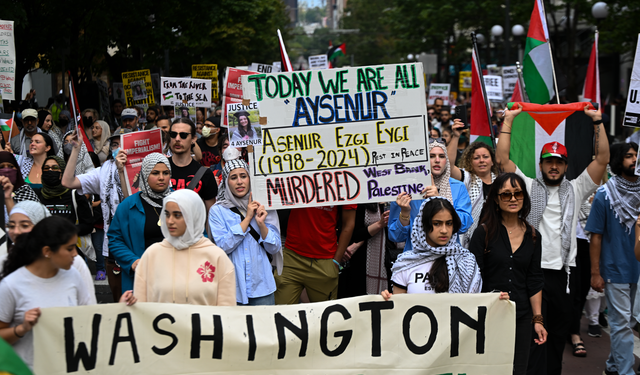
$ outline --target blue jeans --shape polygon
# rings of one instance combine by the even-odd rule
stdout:
[[[103,253],[104,233],[104,229],[95,228],[95,232],[91,234],[92,243],[96,252],[96,271],[105,271],[105,265]]]
[[[275,302],[274,293],[272,293],[266,296],[254,298],[248,298],[249,301],[248,304],[237,303],[238,306],[261,306],[259,305],[268,306],[275,305]]]
[[[623,284],[605,283],[605,296],[607,301],[608,311],[608,319],[611,330],[611,346],[609,358],[606,362],[606,370],[612,372],[616,372],[620,375],[634,375],[636,374],[633,368],[635,361],[633,350],[634,348],[634,337],[631,324],[635,324],[635,319],[632,318],[632,311],[637,287],[636,283]]]

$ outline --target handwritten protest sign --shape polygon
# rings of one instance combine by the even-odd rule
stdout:
[[[511,375],[515,340],[515,303],[499,300],[497,293],[475,294],[444,294],[395,295],[387,302],[379,296],[368,296],[301,305],[226,307],[152,303],[139,303],[133,306],[118,304],[43,309],[34,330],[34,373],[51,375],[101,373],[126,374],[308,374],[478,374]]]
[[[211,80],[201,79],[179,78],[161,77],[161,105],[183,105],[187,107],[211,107]]]
[[[487,98],[490,100],[493,100],[501,102],[504,100],[503,94],[503,90],[502,77],[495,75],[483,75],[484,80],[487,94]]]
[[[129,190],[129,195],[133,194],[139,191],[139,174],[144,157],[153,152],[162,152],[162,138],[161,129],[153,129],[153,130],[134,132],[120,135],[120,142],[121,148],[127,152],[127,161],[124,166],[126,183]]]
[[[328,69],[328,61],[327,56],[326,54],[323,54],[319,55],[309,56],[308,61],[310,70],[314,70],[323,69]]]
[[[640,96],[638,95],[640,91],[640,33],[638,37],[638,42],[635,54],[634,62],[630,80],[629,89],[627,99],[627,104],[625,110],[624,125],[632,127],[640,127]]]
[[[122,73],[123,87],[125,94],[126,101],[125,106],[128,107],[132,107],[138,105],[146,105],[146,107],[155,105],[155,102],[152,84],[150,70],[146,69],[147,70],[141,70]],[[134,92],[132,88],[132,83],[140,80],[144,81],[144,85],[145,91],[142,97],[140,93],[136,93],[134,98]],[[135,99],[136,96],[140,99]]]
[[[244,75],[248,75],[255,74],[255,72],[233,68],[227,68],[224,80],[224,95],[222,99],[222,106],[223,110],[222,117],[222,126],[228,127],[228,117],[227,108],[229,104],[238,103],[242,103],[243,96],[242,95],[242,84],[241,77]]]
[[[390,201],[401,192],[406,191],[416,199],[421,198],[419,192],[431,182],[428,154],[428,140],[422,64],[406,64],[242,76],[245,101],[258,102],[262,127],[262,145],[251,154],[253,198],[269,208],[304,207]]]
[[[442,99],[445,105],[449,105],[450,89],[450,84],[434,83],[429,84],[429,91],[428,104],[433,105],[436,98]]]
[[[512,96],[518,79],[517,66],[503,66],[502,69],[503,88],[503,92],[505,96]]]
[[[459,72],[459,91],[462,92],[471,92],[472,86],[472,84],[471,71],[463,71]]]
[[[14,36],[14,22],[10,21],[0,20],[0,87],[3,91],[3,100],[15,100],[15,91],[16,87],[15,80],[16,58]]]
[[[211,81],[211,101],[219,101],[218,73],[218,69],[217,64],[196,64],[192,66],[192,78],[207,79]]]

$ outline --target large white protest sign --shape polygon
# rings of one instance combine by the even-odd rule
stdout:
[[[512,96],[518,79],[517,66],[503,66],[502,69],[503,88],[503,92],[505,96]]]
[[[422,63],[404,64],[242,76],[244,101],[259,103],[262,126],[262,147],[256,147],[251,155],[253,199],[259,201],[269,209],[289,207],[304,207],[390,201],[402,191],[412,194],[414,199],[421,199],[420,192],[431,183],[428,153],[428,139]]]
[[[309,56],[308,61],[310,70],[328,69],[328,62],[327,55],[325,54],[320,54],[322,55],[317,55]]]
[[[182,104],[186,107],[211,107],[211,80],[203,79],[183,78],[161,77],[161,105],[178,105]]]
[[[633,68],[631,76],[625,112],[624,123],[625,126],[640,127],[640,99],[639,95],[640,89],[640,33],[639,36],[635,55]]]
[[[254,71],[260,73],[273,73],[280,72],[280,68],[277,67],[273,65],[268,64],[252,63],[248,68],[247,70]]]
[[[428,104],[430,105],[434,104],[435,99],[442,99],[444,105],[449,105],[450,89],[450,84],[434,83],[429,84],[429,91]]]
[[[493,100],[501,102],[504,100],[503,94],[503,90],[502,77],[495,75],[485,75],[484,78],[485,86],[487,94],[487,98],[490,100]]]
[[[15,100],[15,91],[16,87],[15,80],[16,58],[14,36],[14,21],[8,21],[0,20],[0,87],[3,91],[3,100]]]
[[[44,309],[34,329],[34,359],[35,373],[52,375],[101,373],[124,374],[369,374],[476,374],[511,375],[515,340],[515,303],[499,300],[497,293],[475,294],[443,294],[395,295],[387,302],[379,296],[358,297],[310,304],[244,307],[224,307],[150,303],[141,303],[131,306],[116,304]]]

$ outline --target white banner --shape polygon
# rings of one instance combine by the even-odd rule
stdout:
[[[312,70],[328,69],[328,61],[327,56],[326,54],[323,54],[319,55],[309,56],[308,60],[309,64],[309,68]]]
[[[503,92],[505,96],[512,96],[518,79],[517,66],[503,66],[502,69],[503,88]]]
[[[414,199],[421,199],[420,191],[431,183],[422,63],[405,64],[242,76],[244,104],[258,102],[262,135],[262,147],[256,147],[251,155],[253,199],[259,201],[269,209],[349,204],[390,201],[402,191],[412,194]]]
[[[256,63],[252,63],[246,70],[254,71],[260,73],[273,73],[280,72],[280,68],[274,65]]]
[[[450,105],[449,101],[450,95],[450,84],[434,83],[429,84],[429,91],[428,104],[433,106],[435,99],[442,99],[444,103],[442,103],[446,106]]]
[[[502,77],[495,75],[483,75],[487,96],[490,101],[496,101],[500,102],[504,101],[503,90]]]
[[[638,42],[635,55],[633,68],[630,80],[626,109],[625,110],[624,125],[632,127],[640,127],[640,99],[639,95],[640,89],[640,33],[639,35]]]
[[[211,80],[202,79],[184,78],[161,77],[161,105],[183,105],[186,107],[211,107]]]
[[[16,100],[15,95],[16,86],[15,81],[16,58],[14,36],[14,21],[8,21],[0,20],[0,87],[3,91],[2,98],[5,100]],[[16,98],[19,100],[22,98]]]
[[[34,359],[35,373],[48,375],[109,373],[116,374],[350,374],[478,374],[511,375],[515,340],[515,303],[499,300],[498,293],[474,294],[443,294],[394,295],[388,302],[377,296],[358,297],[311,304],[249,307],[220,307],[151,303],[140,303],[129,307],[124,304],[116,304],[44,309],[34,328]]]

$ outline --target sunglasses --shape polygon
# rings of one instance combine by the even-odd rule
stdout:
[[[429,142],[430,144],[436,142],[444,144],[445,142],[446,141],[442,138],[429,138]]]
[[[61,170],[59,166],[46,166],[46,165],[42,167],[42,171],[59,171]]]
[[[524,192],[522,191],[519,191],[515,192],[505,192],[498,194],[502,202],[508,202],[512,200],[514,198],[517,200],[523,200],[524,196]]]
[[[177,138],[179,134],[180,136],[180,138],[184,139],[188,139],[186,138],[192,134],[188,132],[180,132],[170,131],[169,134],[170,138]]]

